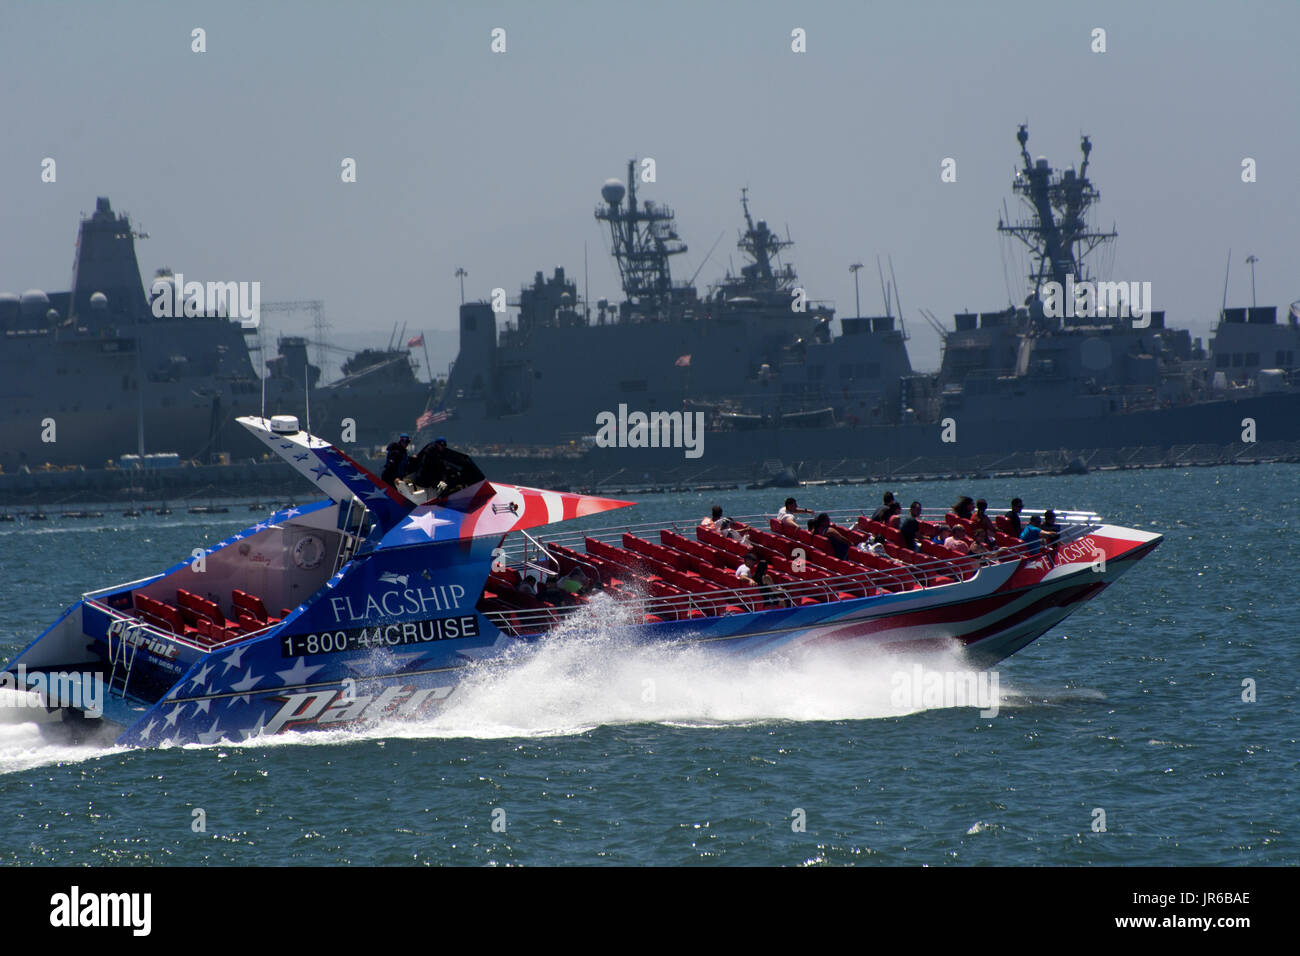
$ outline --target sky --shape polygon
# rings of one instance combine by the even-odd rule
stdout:
[[[1148,282],[1169,323],[1207,338],[1223,301],[1225,265],[1231,253],[1229,304],[1250,304],[1249,254],[1256,256],[1256,300],[1281,307],[1300,298],[1300,56],[1300,2],[908,2],[599,2],[39,3],[10,0],[0,7],[0,111],[6,130],[0,156],[5,228],[0,235],[0,291],[69,288],[78,219],[104,194],[150,237],[136,244],[144,276],[165,265],[192,278],[261,281],[263,301],[323,299],[332,341],[353,347],[387,343],[395,324],[425,334],[435,372],[456,356],[457,268],[467,269],[466,297],[486,299],[497,286],[513,297],[535,272],[561,265],[582,284],[585,243],[591,300],[621,297],[607,234],[593,216],[601,184],[637,156],[655,159],[656,181],[640,186],[641,197],[672,205],[689,252],[673,261],[674,277],[710,282],[743,261],[736,250],[740,189],[748,186],[753,213],[796,242],[788,254],[810,296],[854,314],[853,262],[862,262],[862,313],[883,311],[875,257],[893,260],[914,367],[937,368],[941,341],[918,312],[994,311],[1024,297],[1023,261],[995,231],[1004,201],[1015,215],[1016,126],[1029,123],[1029,152],[1061,167],[1078,163],[1080,134],[1092,137],[1091,178],[1102,194],[1093,224],[1119,230],[1105,279]],[[268,319],[269,331],[310,332],[308,316]],[[941,182],[943,159],[955,159],[956,182]],[[356,160],[356,182],[342,182],[343,159]],[[792,51],[792,30],[805,30],[807,52]],[[44,158],[55,159],[56,181],[41,181]],[[1255,160],[1256,182],[1242,182],[1243,159]],[[206,52],[192,51],[194,28],[205,30]],[[1093,52],[1095,28],[1105,29],[1105,52]],[[505,53],[491,50],[496,28],[504,30]]]

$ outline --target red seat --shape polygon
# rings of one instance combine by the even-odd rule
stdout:
[[[270,617],[261,598],[237,589],[232,589],[232,605],[236,610],[238,616],[243,616],[238,612],[246,612],[262,625],[279,623],[282,618]]]

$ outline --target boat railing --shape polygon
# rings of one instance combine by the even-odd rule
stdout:
[[[83,599],[84,603],[107,615],[112,621],[122,621],[128,634],[143,632],[164,640],[180,644],[207,653],[262,635],[279,624],[270,624],[258,629],[235,634],[219,641],[199,642],[189,637],[159,627],[135,615],[110,606],[98,600],[89,597]],[[109,632],[110,659],[113,654],[112,628]]]
[[[863,566],[858,570],[810,579],[799,579],[766,586],[742,586],[712,589],[703,592],[656,596],[641,594],[629,605],[633,613],[677,620],[695,610],[708,617],[736,613],[731,607],[747,613],[768,607],[798,604],[802,598],[813,597],[820,603],[837,601],[841,593],[859,589],[865,584],[879,594],[895,589],[902,578],[921,588],[946,587],[974,576],[982,567],[1047,556],[1051,561],[1058,546],[1082,538],[1095,529],[1101,519],[1089,512],[1066,512],[1066,517],[1084,519],[1061,524],[1058,539],[1048,547],[1034,541],[973,555],[954,554],[953,558],[924,557],[914,563],[899,562],[887,569]],[[505,632],[519,634],[548,629],[586,606],[581,604],[485,612],[487,617]],[[655,531],[666,528],[686,535],[691,531],[670,524],[656,522],[568,533],[549,537],[548,544],[578,543],[588,537],[612,544],[621,544],[622,534]],[[768,515],[738,517],[733,520],[755,527],[766,524]],[[922,520],[943,524],[943,515],[922,515]],[[861,512],[854,510],[837,514],[854,522]],[[934,583],[940,577],[950,579],[943,583]],[[527,562],[516,562],[519,567],[527,567]]]

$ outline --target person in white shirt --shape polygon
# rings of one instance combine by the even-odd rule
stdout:
[[[798,521],[794,516],[801,513],[813,514],[812,509],[798,508],[796,498],[790,497],[785,500],[785,505],[777,512],[777,520],[781,522],[788,522],[797,525]]]

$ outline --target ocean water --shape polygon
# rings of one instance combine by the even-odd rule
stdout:
[[[943,661],[816,656],[794,662],[721,660],[695,649],[623,647],[597,613],[520,663],[479,668],[431,720],[352,731],[291,735],[251,744],[135,750],[53,740],[31,724],[0,723],[0,861],[23,864],[496,864],[1275,865],[1299,863],[1296,567],[1300,565],[1300,470],[1286,464],[1253,467],[1115,472],[1062,477],[900,485],[895,494],[938,508],[966,492],[1001,509],[1017,493],[1034,506],[1094,509],[1116,523],[1165,534],[1164,544],[1105,593],[997,668],[1001,701],[996,717],[965,706],[904,711],[894,704],[892,675],[916,662],[942,670]],[[144,576],[254,520],[246,514],[129,519],[106,507],[105,519],[0,526],[0,657],[10,658],[86,590]],[[625,520],[696,520],[716,500],[737,514],[776,509],[786,491],[648,496]],[[885,486],[804,489],[799,503],[819,509],[875,506]]]

